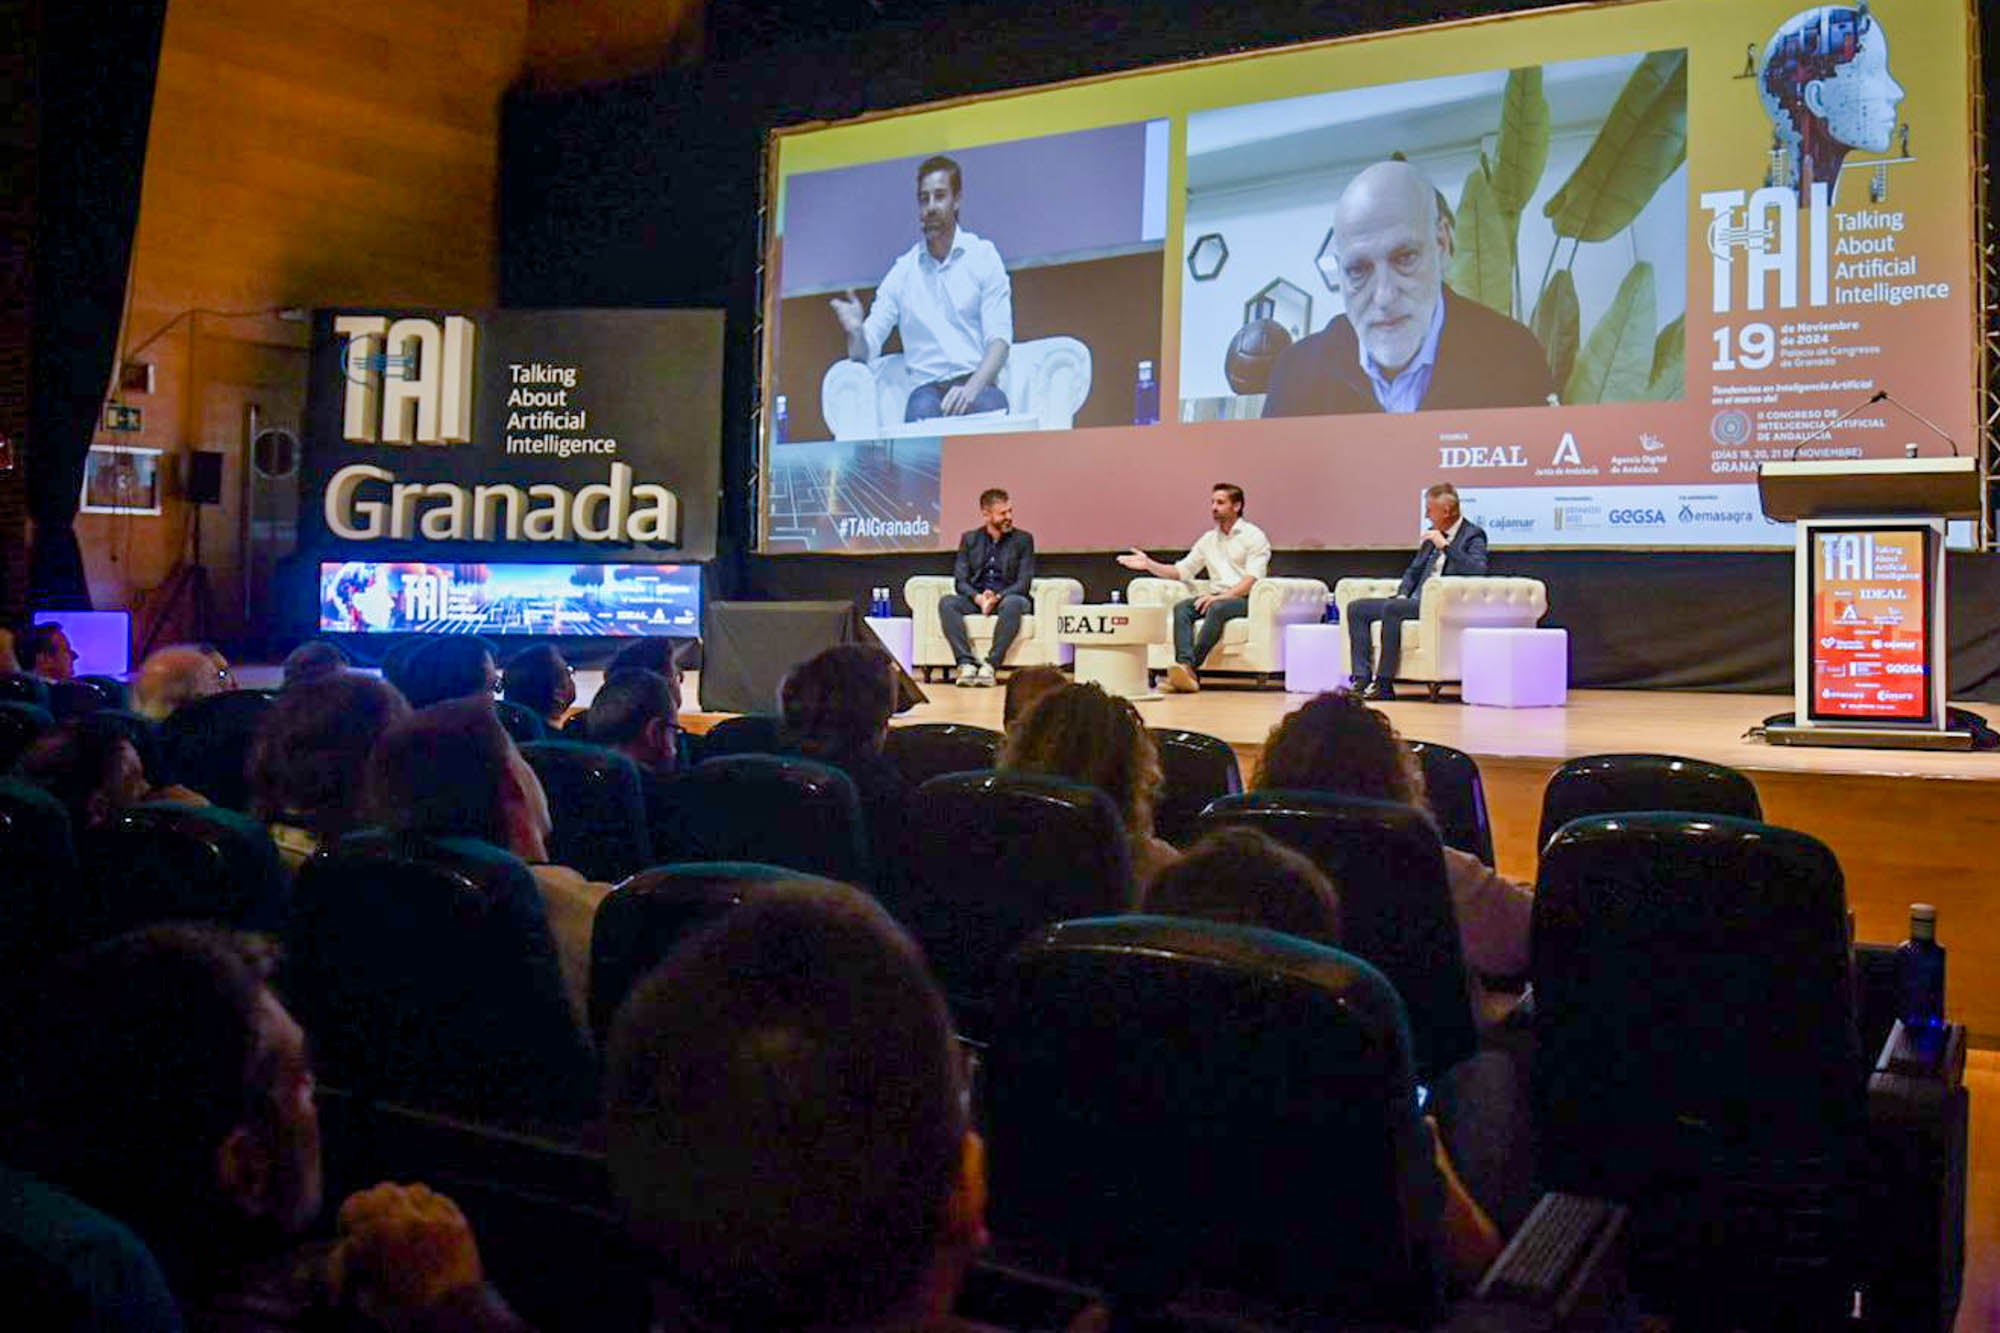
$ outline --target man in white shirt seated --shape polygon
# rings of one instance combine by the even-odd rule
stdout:
[[[1350,639],[1351,687],[1369,700],[1392,700],[1396,697],[1393,686],[1400,661],[1402,623],[1419,618],[1423,588],[1433,579],[1447,573],[1457,576],[1484,576],[1488,567],[1488,543],[1483,529],[1463,518],[1459,495],[1449,482],[1431,485],[1425,492],[1427,528],[1393,598],[1356,599],[1346,607],[1346,621]],[[1381,654],[1373,663],[1373,627],[1380,623]]]
[[[995,245],[958,225],[962,180],[959,165],[948,157],[935,156],[923,161],[917,172],[921,241],[899,257],[876,289],[873,307],[865,311],[852,289],[830,303],[847,337],[848,357],[866,364],[878,357],[891,332],[900,329],[906,365],[914,387],[906,404],[905,422],[1007,409],[1008,401],[996,382],[1014,338],[1010,279]]]
[[[1172,565],[1156,561],[1137,547],[1117,558],[1124,567],[1193,585],[1196,596],[1177,602],[1173,608],[1175,660],[1167,675],[1166,688],[1169,692],[1194,692],[1200,688],[1198,670],[1222,638],[1227,621],[1246,616],[1251,588],[1267,574],[1272,546],[1263,531],[1242,517],[1245,492],[1231,483],[1218,483],[1212,488],[1211,511],[1215,527],[1202,535],[1185,557]],[[1194,629],[1196,619],[1203,620],[1198,641]]]

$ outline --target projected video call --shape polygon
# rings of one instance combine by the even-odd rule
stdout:
[[[1259,523],[1282,548],[1399,546],[1415,533],[1422,486],[1449,479],[1496,542],[1525,546],[1783,547],[1791,529],[1762,519],[1753,476],[1771,458],[1900,457],[1912,428],[1885,410],[1841,415],[1881,386],[1963,442],[1976,439],[1969,157],[1970,101],[1962,8],[1948,0],[1910,0],[1893,8],[1654,1],[1505,17],[1267,52],[782,133],[773,138],[762,381],[763,545],[774,552],[947,547],[985,485],[1006,485],[1044,549],[1113,549],[1180,538],[1216,476],[1244,485]]]

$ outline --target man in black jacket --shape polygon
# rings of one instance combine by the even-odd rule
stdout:
[[[1458,494],[1451,483],[1437,483],[1424,493],[1429,526],[1393,597],[1361,599],[1349,603],[1344,613],[1350,638],[1351,685],[1369,699],[1394,700],[1393,684],[1399,667],[1402,623],[1419,616],[1422,589],[1432,578],[1448,573],[1455,576],[1478,576],[1488,572],[1488,544],[1484,530],[1463,518]],[[1373,626],[1381,624],[1381,658],[1371,666]]]
[[[1006,490],[991,487],[980,496],[983,525],[961,535],[954,568],[955,593],[939,601],[941,628],[957,662],[957,685],[991,687],[1025,616],[1031,610],[1030,589],[1035,573],[1034,541],[1030,533],[1014,527],[1011,501]],[[972,649],[964,619],[967,615],[994,615],[998,621],[987,658],[982,662]]]

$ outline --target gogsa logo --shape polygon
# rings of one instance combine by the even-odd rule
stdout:
[[[1663,512],[1657,509],[1645,508],[1611,509],[1606,517],[1612,525],[1639,526],[1662,526],[1667,522]]]

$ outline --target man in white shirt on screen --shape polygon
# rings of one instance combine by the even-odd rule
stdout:
[[[1228,621],[1247,615],[1248,595],[1258,580],[1267,576],[1272,546],[1263,531],[1244,518],[1244,492],[1239,486],[1224,482],[1212,486],[1211,513],[1215,524],[1180,561],[1170,564],[1158,562],[1137,547],[1117,558],[1123,567],[1194,585],[1195,596],[1181,600],[1173,608],[1175,660],[1167,675],[1167,691],[1189,693],[1200,689],[1198,670],[1221,640]],[[1195,620],[1202,620],[1198,641],[1195,635]],[[1206,576],[1196,581],[1197,571]]]
[[[907,400],[905,422],[1008,409],[1007,399],[996,383],[1014,337],[1010,279],[995,245],[959,225],[962,180],[959,165],[947,156],[926,158],[917,170],[919,218],[923,239],[899,257],[876,289],[873,307],[866,310],[852,289],[830,303],[847,337],[848,357],[869,364],[879,355],[891,332],[900,329],[906,366],[914,387]]]

